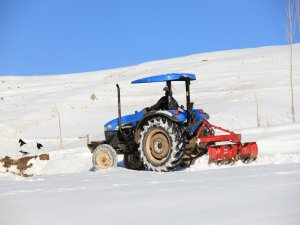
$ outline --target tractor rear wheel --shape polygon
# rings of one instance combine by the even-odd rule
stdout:
[[[116,167],[117,165],[118,160],[117,158],[117,154],[114,148],[111,146],[107,144],[102,144],[98,146],[93,153],[92,159],[93,165],[95,169],[103,169],[101,170],[107,169],[111,167]]]
[[[136,153],[129,153],[131,154],[125,153],[124,156],[124,160],[123,158],[125,168],[135,170],[143,170],[145,168],[142,160],[141,159],[139,152],[134,152]]]
[[[141,133],[141,137],[139,143],[139,151],[142,159],[144,163],[145,167],[151,170],[160,172],[173,171],[181,162],[184,149],[184,139],[180,128],[178,124],[166,118],[162,117],[157,117],[150,120],[144,125]]]

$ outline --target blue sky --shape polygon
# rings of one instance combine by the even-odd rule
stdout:
[[[182,56],[201,52],[286,44],[284,28],[285,12],[285,0],[155,0],[34,0],[0,0],[0,75],[39,75],[69,73],[92,71],[127,66],[149,61]],[[295,42],[300,42],[299,31],[295,38]]]

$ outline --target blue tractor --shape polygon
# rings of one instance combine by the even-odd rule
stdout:
[[[88,144],[89,148],[93,154],[93,164],[96,169],[106,169],[117,165],[117,154],[124,154],[124,164],[127,169],[141,170],[146,169],[160,172],[173,171],[179,166],[189,167],[198,157],[208,153],[210,147],[210,161],[227,161],[226,153],[230,153],[234,146],[235,150],[240,142],[240,135],[234,133],[229,131],[229,135],[214,136],[214,128],[219,128],[208,123],[209,115],[201,109],[193,109],[193,103],[190,99],[190,82],[197,79],[194,74],[182,73],[173,73],[134,80],[131,84],[161,82],[166,82],[166,86],[164,87],[165,95],[155,104],[129,115],[121,116],[120,89],[117,83],[118,97],[118,118],[110,121],[104,125],[105,137],[105,141],[95,141]],[[186,106],[179,106],[172,94],[172,82],[177,82],[184,81],[186,90]],[[230,141],[238,144],[227,145],[221,149],[224,155],[215,155],[220,151],[220,147],[213,145],[218,141],[224,141],[224,136],[226,141]],[[230,159],[237,158],[241,155],[236,152],[234,156],[230,155]],[[245,145],[241,145],[240,150],[245,149]],[[245,159],[251,158],[249,153]],[[257,157],[251,157],[252,160]],[[226,132],[227,130],[220,128]]]

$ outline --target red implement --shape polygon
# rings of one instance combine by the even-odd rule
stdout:
[[[209,145],[208,148],[209,158],[209,162],[217,162],[215,163],[224,162],[233,162],[240,159],[244,162],[251,161],[256,159],[258,154],[258,148],[256,142],[250,142],[242,144],[241,141],[241,135],[214,125],[210,124],[208,121],[204,120],[197,133],[196,138],[198,142],[205,143],[214,143],[214,145]],[[214,129],[218,129],[229,134],[224,135],[215,135]],[[208,129],[210,135],[201,137],[201,134],[204,128]],[[215,145],[216,142],[230,142],[230,144]]]

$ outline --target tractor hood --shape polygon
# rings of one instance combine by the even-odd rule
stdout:
[[[126,125],[127,124],[133,127],[135,127],[137,123],[141,120],[144,115],[145,114],[142,111],[124,116],[121,117],[122,125]],[[111,131],[118,130],[118,118],[117,118],[110,121],[104,125],[104,130],[107,131]]]

